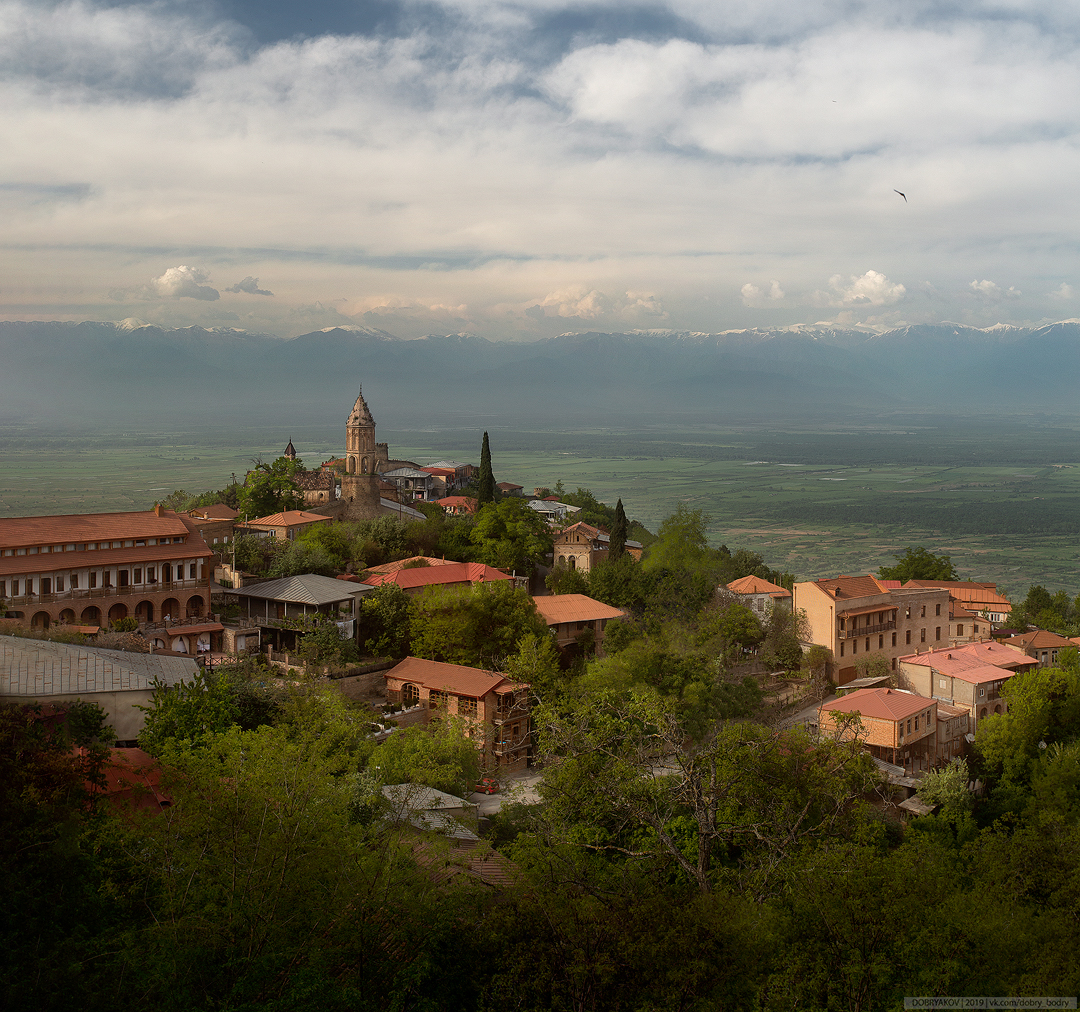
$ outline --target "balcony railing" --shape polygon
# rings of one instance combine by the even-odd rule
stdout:
[[[840,639],[851,639],[880,633],[896,629],[896,621],[890,621],[869,626],[847,629],[842,629],[837,632]]]
[[[140,596],[168,592],[181,592],[206,588],[206,580],[188,580],[131,585],[121,587],[111,586],[73,590],[60,593],[25,595],[0,598],[0,602],[9,607],[20,605],[46,604],[68,601],[100,599],[135,595]]]
[[[498,725],[510,721],[523,719],[529,716],[530,710],[530,706],[526,699],[508,706],[499,706],[494,715],[493,722]]]
[[[530,734],[524,734],[516,737],[511,736],[507,737],[502,740],[496,740],[493,744],[493,751],[495,755],[503,755],[518,751],[528,747],[530,743]]]

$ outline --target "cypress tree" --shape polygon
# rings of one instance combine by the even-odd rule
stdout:
[[[478,502],[480,506],[495,501],[496,497],[495,481],[492,469],[488,434],[485,430],[483,437],[479,477],[478,482]]]
[[[620,558],[625,552],[625,546],[628,530],[628,524],[621,499],[617,501],[614,522],[610,536],[610,543],[609,559],[614,561]]]

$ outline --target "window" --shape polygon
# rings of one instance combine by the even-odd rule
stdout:
[[[957,624],[957,637],[963,636],[963,628],[964,628],[962,624]]]
[[[97,579],[98,575],[96,571],[91,571],[89,574],[89,588],[94,590],[97,586],[98,581]]]
[[[79,587],[79,577],[77,573],[72,573],[70,577],[70,584],[72,590],[77,590]]]
[[[127,548],[134,547],[134,540],[125,540],[122,546]]]
[[[919,718],[915,716],[914,721],[914,730],[918,732],[919,726]]]
[[[447,707],[449,696],[447,692],[436,690],[432,690],[429,694],[429,706],[433,708],[440,707]]]
[[[133,583],[138,584],[142,583],[142,571],[141,567],[133,569],[132,579]]]
[[[840,644],[840,649],[839,653],[841,657],[844,657],[845,645],[843,641],[841,641]]]
[[[947,679],[939,679],[939,689],[947,689]]]
[[[941,611],[941,607],[940,603],[936,605],[936,610],[935,614],[940,617]]]
[[[147,583],[156,583],[155,567],[147,567],[146,574],[146,579]]]
[[[879,639],[878,645],[878,649],[882,649],[884,645],[884,636],[879,634],[878,641]]]
[[[57,593],[64,593],[64,577],[58,576],[55,581],[55,589]]]
[[[865,648],[868,653],[871,648],[871,642],[868,636],[865,641]]]
[[[0,581],[0,597],[6,597],[6,581]]]
[[[144,547],[146,544],[145,538],[141,540],[135,540],[135,547]]]
[[[911,630],[907,630],[906,633],[906,644],[910,644],[911,642]]]
[[[893,632],[891,638],[891,646],[896,648],[897,642],[897,636],[896,632]]]
[[[119,579],[119,583],[120,587],[127,587],[129,584],[129,571],[126,569],[122,569],[118,571]]]
[[[458,695],[457,700],[457,711],[459,715],[475,717],[477,714],[477,699]]]
[[[857,640],[853,640],[852,643],[852,651],[853,655],[858,653],[857,652]]]
[[[979,632],[979,627],[977,623],[973,624],[973,632],[976,636]]]
[[[921,617],[925,617],[926,615],[926,607],[924,604],[921,608]]]
[[[912,732],[912,722],[910,718],[909,718],[907,722],[907,733],[910,735]]]
[[[939,641],[941,638],[941,626],[935,628],[935,641]]]
[[[19,580],[12,580],[12,596],[15,597],[19,596],[20,591]]]
[[[197,563],[191,563],[189,567],[189,579],[197,579]]]
[[[111,570],[103,570],[103,583],[105,587],[112,587],[112,575]]]
[[[46,595],[52,593],[52,582],[51,578],[43,578],[40,580],[41,594]]]
[[[920,631],[920,642],[926,642],[926,629],[922,628]]]
[[[25,592],[28,596],[33,594],[33,581],[31,577],[26,580],[26,587]]]

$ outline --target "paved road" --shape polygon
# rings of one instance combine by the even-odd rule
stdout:
[[[501,811],[502,805],[517,802],[533,804],[540,801],[536,788],[542,778],[542,772],[531,770],[510,780],[501,781],[501,791],[493,795],[474,793],[467,799],[478,806],[478,813],[482,818]]]

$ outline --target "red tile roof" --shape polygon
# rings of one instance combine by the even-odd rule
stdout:
[[[388,671],[384,672],[384,678],[400,680],[438,691],[450,691],[456,694],[479,698],[511,681],[503,674],[465,666],[433,661],[410,656]]]
[[[443,565],[403,569],[387,574],[376,574],[369,578],[365,576],[365,583],[376,586],[386,583],[395,583],[404,589],[408,589],[427,586],[502,581],[511,580],[512,577],[482,563],[464,563],[456,562]]]
[[[900,657],[898,662],[927,667],[946,676],[957,677],[965,681],[976,684],[1004,679],[1015,673],[1015,669],[1032,665],[1034,661],[1018,649],[990,641],[986,641],[947,649]]]
[[[1075,646],[1073,641],[1047,630],[1037,630],[1023,633],[1006,638],[1001,642],[1005,644],[1023,649],[1056,649]]]
[[[523,488],[523,486],[507,482],[500,482],[495,486],[502,491],[509,491],[521,489]]]
[[[331,518],[327,516],[300,510],[294,510],[279,513],[247,521],[246,526],[290,527],[322,522],[329,522]]]
[[[422,559],[430,566],[452,565],[456,563],[443,559],[421,556],[416,556],[395,561],[370,568],[365,572],[369,575],[388,575],[399,571],[408,565]],[[421,566],[412,568],[425,568]]]
[[[162,791],[161,784],[161,769],[156,760],[143,750],[136,748],[111,748],[109,758],[102,770],[105,781],[104,787],[87,782],[91,794],[101,794],[109,803],[158,812],[172,803],[172,797]]]
[[[975,611],[990,610],[1006,613],[1011,612],[1012,604],[995,590],[997,585],[967,581],[921,581],[911,580],[903,586],[908,587],[915,587],[927,589],[947,589],[951,597],[962,602],[969,608],[974,607]]]
[[[164,510],[159,517],[153,510],[130,512],[0,518],[0,548],[11,548],[96,541],[136,539],[187,534],[189,529],[181,517],[172,511]]]
[[[842,575],[836,578],[821,578],[815,582],[817,586],[825,590],[838,601],[846,599],[880,595],[888,592],[890,588],[871,574],[863,576],[853,577]]]
[[[194,519],[215,520],[229,520],[236,519],[238,515],[238,511],[223,503],[219,503],[204,507],[198,507],[189,511],[187,515]]]
[[[734,581],[727,585],[727,589],[733,593],[746,595],[761,594],[768,594],[775,598],[791,598],[791,592],[781,587],[759,577],[751,575]]]
[[[608,605],[581,594],[565,594],[533,598],[537,611],[549,626],[571,622],[581,622],[624,617],[626,613],[620,609]]]
[[[910,693],[890,688],[868,688],[849,693],[836,700],[824,703],[820,707],[820,711],[857,712],[868,717],[896,721],[908,718],[924,710],[936,707],[936,701]]]

